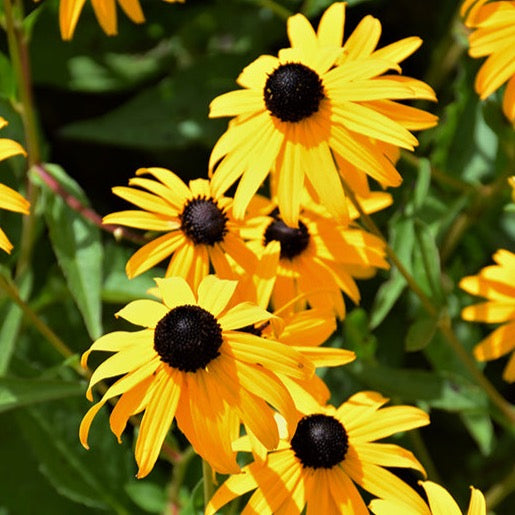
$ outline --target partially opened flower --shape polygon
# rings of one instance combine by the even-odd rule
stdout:
[[[145,20],[139,0],[91,0],[92,7],[99,24],[107,35],[112,36],[117,34],[117,3],[127,16],[135,23],[143,23]],[[73,36],[78,20],[87,0],[60,0],[59,9],[59,20],[62,40],[71,40]],[[177,2],[184,2],[184,0],[163,0],[170,3]]]
[[[261,197],[255,197],[249,208],[249,215],[241,235],[248,240],[248,246],[260,257],[270,243],[280,242],[280,255],[272,297],[273,308],[281,307],[300,295],[303,302],[308,302],[312,307],[334,312],[342,319],[345,314],[345,306],[342,291],[354,302],[358,303],[361,295],[354,279],[368,277],[374,274],[377,268],[389,268],[385,258],[385,245],[380,239],[354,225],[348,225],[337,222],[324,207],[318,205],[304,192],[297,228],[288,227],[277,211],[276,204]],[[391,197],[385,193],[377,193],[362,201],[364,209],[370,211],[388,206],[391,202]],[[357,215],[351,210],[351,217]]]
[[[475,88],[481,99],[485,99],[506,83],[503,100],[503,110],[505,115],[511,122],[515,124],[515,1],[499,1],[489,2],[485,0],[473,1],[467,0],[462,6],[461,12],[465,19],[465,24],[473,30],[469,36],[469,54],[474,58],[488,57],[476,75]]]
[[[25,214],[29,214],[30,203],[17,192],[10,188],[0,183],[0,209],[5,209],[11,211]],[[0,161],[2,161],[16,155],[26,155],[25,151],[21,145],[13,140],[6,138],[0,138]],[[13,246],[4,231],[0,227],[0,248],[9,254],[12,250]],[[0,129],[6,126],[7,122],[4,118],[0,117]]]
[[[271,170],[277,185],[277,197],[281,217],[287,225],[296,227],[303,186],[309,182],[331,214],[343,221],[347,215],[345,198],[339,174],[346,175],[346,169],[337,170],[332,154],[338,154],[343,161],[376,179],[385,186],[399,186],[401,177],[376,141],[412,150],[419,142],[408,130],[429,127],[437,122],[432,115],[420,117],[419,112],[407,109],[395,100],[420,99],[435,100],[434,91],[424,83],[398,75],[383,75],[391,69],[401,71],[398,63],[414,52],[421,40],[407,39],[374,52],[381,29],[379,22],[374,19],[374,30],[371,34],[365,26],[359,26],[342,48],[344,13],[344,4],[339,3],[329,9],[323,18],[317,36],[303,15],[296,15],[288,20],[288,33],[292,47],[280,50],[278,56],[263,55],[244,69],[236,81],[243,89],[224,94],[214,99],[210,107],[210,117],[234,116],[227,130],[214,147],[210,160],[214,192],[223,193],[241,176],[235,196],[234,214],[241,219],[251,199]]]
[[[410,515],[463,515],[457,504],[450,494],[441,486],[431,481],[420,481],[421,485],[424,489],[428,499],[429,506],[426,506],[424,511],[417,510],[402,503],[402,498],[400,497],[396,500],[389,500],[375,499],[370,504],[370,508],[373,513],[377,515],[397,515],[401,514]],[[471,486],[471,496],[469,506],[466,515],[486,515],[486,505],[484,497],[481,491]]]
[[[180,276],[185,278],[196,288],[202,279],[210,273],[210,264],[221,278],[232,278],[234,274],[228,256],[245,269],[252,270],[256,260],[254,255],[245,245],[239,235],[241,223],[234,221],[232,214],[232,199],[213,193],[209,181],[205,179],[192,180],[187,187],[179,177],[169,170],[161,168],[141,168],[136,173],[137,177],[129,180],[130,187],[115,187],[112,192],[142,209],[117,212],[104,217],[103,222],[107,224],[116,224],[165,233],[142,247],[128,261],[126,271],[129,278],[137,276],[172,255],[166,271],[166,276]],[[152,175],[156,180],[140,177],[145,174]]]
[[[314,372],[313,364],[291,347],[242,331],[245,327],[270,320],[274,316],[252,303],[230,303],[238,282],[208,276],[200,283],[197,296],[183,278],[156,279],[162,301],[138,300],[129,304],[116,315],[144,328],[135,332],[112,332],[98,339],[83,356],[81,363],[85,364],[91,351],[115,352],[96,369],[91,378],[87,394],[91,400],[93,386],[107,377],[121,376],[86,414],[80,426],[80,440],[86,448],[91,421],[106,402],[120,395],[110,417],[111,429],[119,440],[130,416],[144,411],[135,448],[135,457],[139,466],[138,477],[144,477],[152,470],[166,435],[174,419],[197,452],[219,472],[230,473],[239,470],[231,444],[238,437],[241,423],[268,449],[277,446],[279,436],[272,405],[289,420],[296,414],[290,395],[275,373],[280,372],[295,378],[309,378]]]
[[[307,515],[318,513],[325,514],[342,513],[367,514],[368,510],[355,484],[374,495],[387,500],[394,500],[401,496],[409,507],[420,510],[424,509],[424,502],[413,489],[384,467],[405,467],[417,470],[424,474],[424,469],[412,453],[395,444],[375,442],[398,432],[429,424],[428,414],[416,408],[407,406],[381,407],[388,401],[376,392],[362,392],[354,395],[338,408],[320,406],[298,420],[293,437],[288,440],[282,440],[277,450],[269,452],[265,461],[255,461],[242,469],[242,473],[231,476],[216,492],[206,508],[206,515],[211,515],[224,505],[237,497],[253,491],[246,507],[242,513],[285,513],[294,515],[302,513],[307,504]]]
[[[488,300],[482,303],[466,307],[462,311],[462,318],[469,321],[492,323],[504,323],[474,347],[474,356],[480,361],[487,361],[496,359],[515,350],[515,254],[507,250],[501,249],[492,256],[497,265],[488,266],[482,269],[478,275],[465,277],[460,281],[459,286],[467,292],[473,295],[484,297]],[[504,379],[511,382],[515,382],[515,352],[509,359],[503,374]]]

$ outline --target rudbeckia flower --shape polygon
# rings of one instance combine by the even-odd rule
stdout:
[[[354,352],[344,349],[322,346],[336,329],[336,321],[332,310],[316,309],[305,309],[298,311],[292,309],[297,299],[290,299],[290,302],[275,310],[274,314],[277,318],[272,321],[247,327],[247,331],[265,338],[270,338],[290,346],[312,361],[316,367],[336,367],[352,362],[355,358]],[[265,309],[269,306],[275,280],[280,254],[280,242],[274,242],[266,247],[253,273],[243,275],[236,291],[237,299],[250,300]],[[297,408],[301,411],[314,402],[324,404],[329,400],[330,392],[322,379],[315,374],[310,379],[293,379],[277,371],[282,383],[287,384]]]
[[[375,51],[381,28],[379,21],[369,16],[343,44],[344,3],[339,3],[329,8],[321,20],[317,35],[302,14],[288,19],[288,35],[292,46],[279,51],[278,57],[266,55],[260,57],[244,69],[236,81],[243,89],[224,94],[214,99],[210,106],[210,117],[235,116],[212,151],[209,167],[213,175],[213,188],[216,193],[224,192],[241,176],[234,199],[234,214],[241,219],[251,199],[271,170],[276,186],[281,217],[288,226],[296,227],[302,190],[306,182],[310,184],[331,214],[343,221],[346,215],[346,202],[339,174],[346,175],[346,169],[337,169],[333,157],[337,153],[342,160],[386,186],[399,186],[401,177],[376,141],[411,150],[419,143],[409,130],[429,127],[436,123],[436,117],[424,114],[420,119],[419,111],[397,104],[396,100],[419,99],[435,100],[433,89],[421,82],[401,75],[385,74],[390,70],[400,71],[399,62],[415,51],[420,42],[418,38],[409,38]]]
[[[217,491],[206,507],[206,515],[211,515],[227,503],[239,496],[254,490],[243,513],[276,513],[301,514],[307,504],[307,515],[318,513],[328,514],[339,513],[367,514],[368,510],[355,484],[374,495],[387,500],[395,500],[400,496],[411,508],[422,510],[425,504],[415,491],[392,473],[383,467],[408,467],[425,474],[423,467],[410,452],[397,445],[375,442],[394,433],[426,425],[429,421],[427,414],[416,408],[407,406],[381,407],[388,401],[376,392],[361,392],[353,396],[338,408],[327,406],[305,414],[298,422],[292,438],[282,440],[277,450],[271,451],[263,462],[256,461],[244,467],[242,473],[231,476]]]
[[[80,426],[80,441],[88,449],[87,438],[92,420],[106,402],[120,395],[109,420],[111,429],[119,440],[130,416],[144,411],[135,448],[135,457],[139,468],[138,477],[144,477],[151,471],[158,456],[164,439],[174,419],[199,455],[206,459],[217,472],[230,473],[239,470],[231,444],[239,435],[240,422],[269,450],[277,445],[279,437],[271,405],[289,420],[296,412],[290,395],[275,373],[280,372],[295,378],[309,378],[314,372],[313,364],[289,346],[245,332],[242,328],[270,320],[274,315],[251,303],[230,304],[237,282],[208,276],[200,283],[197,296],[183,278],[156,279],[162,301],[135,300],[118,312],[117,316],[144,328],[135,332],[112,332],[98,339],[81,358],[84,366],[91,351],[106,351],[114,353],[93,372],[86,395],[92,401],[92,387],[106,378],[122,375],[86,414]]]
[[[487,0],[472,1],[468,0],[463,4],[461,10],[462,16],[466,16],[465,23],[469,28],[473,29],[469,36],[469,55],[475,58],[488,57],[478,72],[475,82],[475,88],[481,99],[485,99],[506,83],[502,106],[504,114],[511,122],[515,124],[515,1],[498,1],[487,3]]]
[[[272,295],[272,301],[274,308],[287,304],[290,300],[299,296],[313,307],[336,313],[342,319],[345,315],[345,306],[342,291],[357,304],[360,299],[360,293],[354,279],[369,277],[375,273],[376,268],[389,268],[385,258],[384,244],[380,239],[356,226],[338,223],[323,206],[319,206],[304,192],[297,228],[289,227],[279,214],[275,203],[258,196],[251,202],[245,228],[241,230],[241,235],[248,240],[248,246],[260,257],[270,243],[280,242],[280,259],[277,267],[275,283]],[[391,195],[380,192],[361,200],[364,209],[369,212],[388,206],[391,202]],[[357,217],[357,213],[351,211],[351,217]]]
[[[463,515],[457,504],[450,494],[441,486],[430,481],[421,481],[420,484],[424,489],[430,505],[423,511],[414,510],[402,503],[400,497],[396,501],[375,499],[370,504],[371,511],[376,515],[397,515],[401,513],[407,515]],[[467,512],[467,515],[486,515],[486,505],[484,497],[481,491],[471,486],[471,498]]]
[[[478,344],[473,351],[476,359],[480,361],[487,361],[496,359],[515,350],[515,254],[507,250],[501,249],[494,254],[493,259],[497,265],[488,266],[482,269],[478,275],[465,277],[460,281],[459,286],[468,293],[486,298],[487,302],[465,307],[461,313],[463,319],[469,321],[492,323],[504,323]],[[512,354],[504,371],[503,377],[506,381],[515,382],[515,354]]]
[[[107,35],[112,36],[117,34],[117,19],[116,4],[118,3],[126,15],[135,23],[143,23],[145,20],[139,0],[91,0],[92,7],[99,24]],[[59,7],[59,21],[62,40],[71,40],[73,36],[78,20],[87,0],[61,0]],[[170,3],[175,2],[184,2],[184,0],[163,0]]]
[[[192,180],[187,187],[172,171],[161,168],[141,168],[135,174],[139,176],[150,173],[156,180],[140,177],[130,179],[129,183],[130,187],[116,187],[112,189],[115,194],[142,209],[117,212],[104,217],[103,222],[107,224],[115,224],[165,233],[142,247],[129,260],[126,267],[127,277],[132,278],[144,272],[168,257],[172,256],[166,271],[166,276],[178,276],[186,278],[195,289],[203,278],[209,274],[210,264],[214,267],[216,273],[223,278],[233,278],[232,266],[226,257],[229,256],[245,269],[252,269],[255,264],[256,258],[239,237],[241,222],[235,222],[232,215],[232,199],[213,193],[209,181],[205,179]]]
[[[0,208],[15,212],[29,214],[30,203],[14,190],[0,183]],[[10,139],[4,138],[0,138],[0,162],[15,155],[26,155],[26,152],[20,144]],[[9,254],[14,246],[0,227],[0,248]],[[6,126],[7,122],[4,118],[0,117],[0,129]]]

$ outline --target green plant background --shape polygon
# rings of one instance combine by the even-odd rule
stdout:
[[[116,185],[124,185],[140,166],[165,166],[185,178],[206,177],[209,153],[228,120],[208,120],[208,104],[216,95],[236,88],[235,79],[243,67],[262,53],[274,53],[286,44],[285,13],[302,11],[315,23],[330,1],[189,0],[182,6],[155,0],[142,0],[147,23],[135,26],[119,11],[119,36],[110,39],[101,32],[89,6],[83,12],[72,43],[59,40],[56,0],[46,0],[42,5],[26,2],[33,80],[44,162],[62,187],[103,215],[124,207],[109,190]],[[113,316],[120,306],[145,294],[157,270],[129,282],[124,273],[125,261],[137,246],[126,241],[118,242],[71,209],[35,175],[31,177],[42,188],[37,206],[37,238],[29,270],[14,281],[22,216],[0,212],[0,223],[16,246],[12,256],[0,255],[0,275],[75,354],[63,360],[5,293],[0,295],[0,514],[59,513],[170,513],[170,492],[177,494],[185,514],[196,513],[202,508],[201,463],[196,457],[175,468],[162,459],[147,478],[136,481],[132,447],[134,429],[128,429],[120,446],[108,429],[107,407],[97,418],[90,435],[91,451],[83,450],[78,441],[78,425],[89,405],[84,396],[86,382],[74,371],[81,353],[102,333],[122,328]],[[345,32],[347,36],[365,14],[377,16],[383,23],[382,45],[413,35],[422,36],[425,45],[403,65],[404,73],[427,81],[438,92],[438,105],[420,104],[441,117],[439,127],[421,134],[415,160],[407,156],[398,163],[405,182],[394,192],[394,206],[374,217],[405,266],[441,313],[447,313],[463,346],[469,351],[492,327],[460,321],[460,309],[474,300],[456,287],[460,277],[477,273],[499,247],[515,250],[515,214],[505,176],[515,172],[514,131],[501,116],[500,93],[481,103],[472,87],[479,63],[468,58],[466,32],[457,15],[457,0],[349,0]],[[466,510],[471,484],[486,492],[501,484],[507,496],[495,506],[494,513],[512,514],[515,497],[507,477],[513,476],[514,432],[437,332],[438,319],[427,314],[396,268],[360,283],[363,299],[360,306],[348,305],[348,314],[329,344],[353,349],[359,357],[352,365],[320,372],[331,387],[333,403],[340,403],[357,390],[374,389],[391,398],[394,403],[414,403],[430,411],[432,425],[397,439],[428,464],[431,478],[442,482]],[[1,135],[24,142],[23,126],[14,106],[16,83],[9,59],[6,36],[0,35],[0,114],[10,122]],[[0,181],[22,191],[27,161],[18,156],[0,164]],[[484,366],[485,373],[504,397],[514,402],[515,389],[500,379],[506,358]],[[170,439],[186,450],[185,440],[174,428]],[[401,471],[400,475],[415,486],[418,476]]]

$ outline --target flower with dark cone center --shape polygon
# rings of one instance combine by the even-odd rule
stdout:
[[[271,114],[284,122],[298,122],[318,111],[320,102],[324,97],[324,91],[321,79],[315,71],[301,63],[287,63],[281,65],[269,75],[264,88],[264,99],[266,107]]]
[[[276,217],[267,227],[264,234],[264,243],[265,247],[271,241],[279,241],[281,249],[280,254],[280,259],[288,258],[290,260],[299,255],[307,248],[310,238],[309,232],[305,224],[300,220],[298,229],[287,226],[281,218]]]
[[[220,354],[219,349],[223,340],[221,327],[214,316],[202,308],[192,305],[182,305],[173,309],[162,318],[156,326],[154,336],[154,348],[163,362],[184,372],[194,372],[205,367]]]
[[[223,241],[224,237],[227,232],[227,223],[228,219],[223,210],[219,208],[216,200],[204,196],[200,196],[188,201],[179,217],[181,221],[181,229],[196,245],[203,244],[212,246],[216,243]]]
[[[336,418],[322,414],[307,415],[299,421],[297,428],[291,442],[291,447],[304,467],[319,468],[331,468],[344,460],[346,454],[348,449],[348,437],[344,427]]]

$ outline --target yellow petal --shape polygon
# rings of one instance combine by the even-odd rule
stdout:
[[[515,74],[515,59],[513,59],[513,47],[509,46],[504,49],[489,56],[485,63],[482,66],[476,77],[475,86],[476,90],[480,95],[480,99],[485,99]]]
[[[91,0],[94,11],[99,24],[107,35],[111,36],[117,34],[117,20],[115,0]]]
[[[215,493],[207,505],[205,511],[205,515],[213,515],[220,510],[220,508],[237,497],[241,496],[258,487],[257,483],[251,474],[248,473],[248,467],[245,467],[240,474],[236,474],[229,477]]]
[[[471,488],[471,497],[469,507],[466,515],[486,515],[486,504],[484,496],[481,491],[473,487],[469,487]]]
[[[223,316],[219,317],[219,323],[224,331],[235,330],[269,320],[274,316],[264,309],[250,302],[243,302],[229,309]],[[232,290],[237,286],[233,281]]]
[[[500,357],[515,349],[515,322],[513,322],[502,326],[493,331],[492,333],[475,346],[474,351],[475,358],[480,361],[487,361],[499,358]]]
[[[81,12],[86,0],[61,0],[59,6],[59,21],[62,40],[71,40],[72,37]]]
[[[150,328],[155,328],[156,324],[170,311],[167,307],[161,303],[150,299],[139,299],[131,302],[115,314],[116,317],[121,317],[133,324]]]
[[[185,183],[174,173],[168,169],[156,167],[151,167],[147,168],[141,168],[136,171],[136,176],[147,174],[149,174],[153,176],[166,186],[172,193],[174,198],[176,198],[178,205],[182,205],[186,199],[191,198],[191,194]]]
[[[346,3],[342,2],[335,2],[325,11],[320,20],[317,33],[320,46],[332,46],[341,47],[343,42],[345,18],[345,13]]]
[[[112,188],[113,193],[127,201],[145,210],[168,216],[173,218],[178,216],[178,211],[166,201],[162,198],[152,194],[129,187],[120,186]]]
[[[492,301],[469,306],[464,308],[461,313],[463,319],[469,321],[478,321],[490,323],[494,323],[503,322],[513,318],[515,318],[515,303],[502,302],[496,301]]]
[[[13,140],[5,138],[0,138],[0,161],[1,161],[16,155],[22,155],[27,156],[26,152],[20,144]]]
[[[328,479],[329,487],[334,501],[340,513],[351,513],[354,515],[366,515],[368,511],[364,502],[360,494],[355,486],[347,475],[340,467],[336,466],[331,469],[331,473]]]
[[[28,201],[17,192],[14,190],[0,183],[0,208],[19,213],[28,214],[30,207],[30,202]]]
[[[121,7],[125,13],[133,22],[138,23],[143,23],[145,20],[139,1],[140,0],[118,0]]]
[[[280,65],[279,61],[276,57],[269,55],[262,55],[245,67],[237,79],[238,84],[243,87],[257,89],[262,93],[269,74],[270,74]]]
[[[175,230],[180,228],[180,223],[176,220],[171,220],[169,216],[161,215],[156,213],[152,213],[144,211],[132,210],[127,210],[114,213],[108,215],[103,218],[103,224],[110,224],[121,225],[141,229],[155,231],[168,231]]]
[[[415,457],[413,453],[395,444],[379,443],[361,443],[355,445],[356,452],[360,459],[381,466],[390,467],[411,468],[418,471],[425,476],[426,474],[424,469],[420,462]]]
[[[222,280],[213,275],[209,275],[200,283],[198,290],[198,302],[199,306],[208,311],[215,317],[218,317],[220,313],[224,310],[232,297],[237,286],[237,282],[230,280]],[[220,317],[219,321],[223,329],[226,329],[222,320],[226,319],[224,314],[224,317]]]
[[[167,308],[171,310],[180,305],[196,305],[197,301],[191,288],[183,277],[170,277],[169,278],[161,279],[157,278],[155,279],[160,291],[163,301]]]
[[[422,39],[418,37],[408,37],[381,48],[373,52],[372,57],[378,59],[383,59],[399,63],[412,54],[419,48],[422,43]]]
[[[181,373],[170,368],[162,369],[161,374],[156,377],[156,381],[160,381],[156,386],[153,396],[146,409],[140,427],[135,449],[135,457],[139,467],[137,478],[145,477],[152,469],[159,455],[164,440],[169,430],[173,420],[181,392],[182,381],[181,377]]]
[[[7,237],[2,229],[0,227],[0,248],[9,254],[10,254],[13,247],[13,246]]]
[[[421,481],[420,484],[424,489],[428,498],[432,515],[461,515],[461,511],[453,498],[442,486],[430,481]]]
[[[287,32],[292,47],[297,47],[307,54],[314,52],[318,47],[318,42],[317,37],[310,23],[303,14],[298,14],[289,17],[287,21]]]
[[[354,60],[361,59],[370,55],[377,45],[381,34],[381,24],[379,20],[369,15],[363,18],[347,40],[344,46],[344,60]]]

